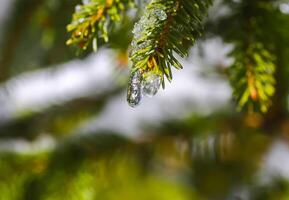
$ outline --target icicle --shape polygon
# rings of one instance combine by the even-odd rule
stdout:
[[[158,91],[161,85],[162,81],[161,76],[158,75],[152,72],[151,72],[148,74],[143,76],[145,77],[143,81],[142,82],[142,92],[145,96],[150,97],[155,96]]]
[[[141,38],[145,35],[147,36],[153,33],[150,31],[157,26],[162,25],[167,18],[167,15],[164,9],[158,8],[150,8],[147,13],[143,16],[141,18],[135,25],[132,32],[134,36],[130,46],[129,55],[132,62],[135,63],[144,59],[150,55],[155,49],[156,42],[153,40],[147,39],[149,40],[144,40]],[[130,106],[134,107],[139,104],[142,98],[142,94],[148,97],[154,96],[158,91],[160,87],[162,82],[162,77],[152,72],[150,72],[145,75],[143,75],[140,70],[131,75],[129,86],[128,89],[127,100]],[[136,54],[142,50],[148,53],[142,54]],[[145,78],[145,80],[142,79]]]
[[[167,19],[167,15],[165,11],[160,9],[156,9],[153,11],[153,15],[157,17],[158,19],[162,21]]]
[[[135,107],[139,105],[141,101],[142,97],[141,83],[142,81],[142,75],[139,69],[138,71],[137,71],[133,73],[132,74],[130,78],[127,93],[127,99],[128,103],[131,107]]]

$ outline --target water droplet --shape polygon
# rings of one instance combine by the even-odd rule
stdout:
[[[141,101],[142,97],[141,85],[142,79],[142,75],[140,71],[141,70],[138,70],[132,74],[130,78],[129,84],[127,92],[127,99],[128,103],[131,107],[135,107],[139,105]]]
[[[150,40],[145,41],[138,44],[134,39],[131,44],[131,46],[129,50],[129,54],[131,58],[136,52],[137,52],[142,49],[144,49],[152,45],[152,41]],[[142,56],[136,56],[140,59],[142,59]],[[136,60],[135,58],[134,60]]]
[[[154,24],[155,25],[158,20],[158,18],[154,15],[152,15],[148,18],[147,23],[148,23],[152,25]]]
[[[132,33],[137,34],[141,31],[141,24],[140,23],[136,23],[134,26]]]
[[[140,44],[140,47],[141,49],[146,48],[152,44],[152,41],[151,40],[147,40],[143,42]]]
[[[155,16],[160,20],[162,21],[167,19],[167,15],[166,12],[160,9],[155,9],[153,12],[154,16]]]
[[[158,91],[161,85],[162,81],[162,77],[152,72],[151,72],[148,74],[144,75],[145,77],[142,83],[142,92],[145,96],[150,97],[155,96]]]

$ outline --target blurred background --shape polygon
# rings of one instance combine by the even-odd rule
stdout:
[[[71,20],[71,16],[80,0],[1,0],[0,5],[0,194],[0,200],[122,200],[207,200],[248,200],[252,199],[289,200],[289,121],[288,114],[289,74],[286,69],[277,73],[278,84],[276,102],[269,113],[265,115],[237,112],[231,97],[232,90],[227,79],[227,69],[234,60],[228,56],[234,46],[213,33],[220,31],[211,26],[212,23],[221,24],[233,12],[222,2],[231,2],[227,0],[215,2],[207,22],[207,33],[191,51],[190,58],[180,60],[184,67],[182,71],[174,71],[173,83],[166,83],[166,89],[161,91],[153,98],[145,98],[137,108],[130,108],[126,101],[126,87],[129,74],[128,63],[123,46],[127,47],[132,36],[130,32],[134,19],[128,20],[124,26],[127,30],[120,29],[111,46],[103,45],[97,53],[85,52],[77,55],[75,49],[66,46],[65,42],[69,37],[65,27]],[[272,4],[272,8],[285,23],[276,25],[286,37],[278,38],[283,45],[280,49],[280,55],[286,58],[282,69],[289,68],[288,52],[289,18],[289,2],[275,0]]]

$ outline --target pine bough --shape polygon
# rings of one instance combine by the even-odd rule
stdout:
[[[135,24],[133,31],[133,37],[129,51],[129,57],[132,63],[131,75],[129,81],[127,93],[127,102],[133,107],[137,106],[140,102],[143,96],[154,96],[158,91],[160,87],[165,87],[165,79],[172,81],[172,72],[171,68],[182,69],[182,66],[175,56],[187,57],[189,48],[193,46],[195,42],[201,35],[203,31],[203,20],[207,15],[209,6],[212,4],[212,0],[151,0],[147,5],[141,18]],[[274,69],[273,59],[269,52],[263,50],[262,44],[253,44],[244,51],[236,47],[232,54],[235,58],[235,62],[231,69],[231,81],[234,88],[234,94],[239,104],[239,108],[246,107],[250,108],[258,102],[260,111],[266,112],[270,104],[270,99],[274,93],[274,87],[275,81],[273,77]],[[67,30],[72,33],[70,38],[67,42],[68,45],[76,45],[85,50],[91,43],[94,50],[97,50],[97,41],[100,39],[107,43],[109,39],[109,31],[112,27],[121,22],[128,10],[139,5],[133,0],[84,0],[83,5],[76,6],[76,10],[71,23],[67,26]]]

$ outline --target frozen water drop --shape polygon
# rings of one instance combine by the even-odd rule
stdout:
[[[135,107],[139,105],[141,101],[142,97],[141,84],[142,80],[142,76],[140,70],[138,70],[131,75],[127,92],[127,99],[128,103],[131,107]]]
[[[167,19],[167,15],[166,12],[160,9],[157,9],[153,11],[154,16],[155,16],[160,20],[162,21]]]
[[[146,16],[142,16],[139,22],[139,23],[143,28],[143,29],[149,26],[150,24],[150,23],[148,19],[149,19],[149,15],[144,15]]]
[[[161,85],[162,80],[160,76],[154,73],[150,73],[150,74],[144,76],[146,76],[142,83],[142,92],[145,96],[150,97],[155,96],[158,91]]]
[[[137,34],[141,31],[141,24],[140,23],[136,23],[134,26],[132,33]]]
[[[142,49],[146,48],[152,44],[152,41],[151,40],[147,40],[143,42],[139,45],[140,50],[141,49]]]
[[[158,20],[158,19],[155,15],[151,15],[153,16],[150,16],[148,20],[148,24],[150,24],[150,26],[154,25]]]
[[[134,38],[140,38],[141,36],[142,31],[143,27],[142,24],[138,23],[137,22],[134,26],[132,33],[134,34]]]
[[[142,98],[141,89],[136,89],[138,90],[133,90],[129,93],[131,94],[129,95],[127,100],[129,104],[131,107],[135,107],[139,105],[141,101]]]

